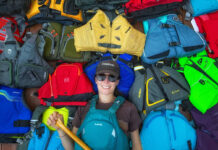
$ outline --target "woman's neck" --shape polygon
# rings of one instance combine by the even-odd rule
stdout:
[[[112,94],[113,95],[99,95],[99,101],[102,103],[109,103],[114,101],[116,97]]]

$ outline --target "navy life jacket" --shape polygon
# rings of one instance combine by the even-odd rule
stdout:
[[[105,60],[113,60],[117,62],[120,68],[120,79],[117,89],[123,96],[128,97],[128,93],[134,81],[135,77],[134,72],[132,66],[132,61],[133,57],[130,55],[129,54],[113,55],[109,53],[107,53],[102,56],[102,57],[95,59],[86,66],[84,70],[91,82],[92,82],[94,91],[97,92],[97,86],[95,82],[95,78],[96,68],[99,62]]]

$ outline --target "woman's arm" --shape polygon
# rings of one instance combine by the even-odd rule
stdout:
[[[142,148],[139,134],[139,130],[137,128],[137,130],[130,132],[132,143],[132,150],[142,150]]]
[[[51,114],[48,119],[47,122],[48,125],[53,127],[53,128],[57,129],[57,131],[61,140],[63,146],[65,150],[73,150],[73,140],[61,129],[56,126],[56,123],[58,119],[61,119],[62,123],[63,121],[63,116],[57,112],[55,112]],[[74,127],[73,127],[73,133],[75,133],[76,135],[78,128]]]

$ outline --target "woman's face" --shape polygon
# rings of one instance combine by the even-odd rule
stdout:
[[[100,81],[98,77],[95,77],[95,81],[97,85],[99,95],[100,94],[105,95],[109,95],[114,94],[115,89],[118,84],[119,84],[119,80],[117,78],[114,82],[110,82],[114,80],[108,79],[111,78],[109,73],[105,73],[103,74],[101,74],[101,76]],[[105,74],[105,79],[104,80],[104,76]]]

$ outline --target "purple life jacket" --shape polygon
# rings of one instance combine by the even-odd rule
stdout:
[[[191,113],[197,127],[196,131],[197,135],[197,139],[196,150],[214,150],[218,148],[218,104],[217,104],[206,112],[207,113],[203,114],[195,108],[191,110]]]

